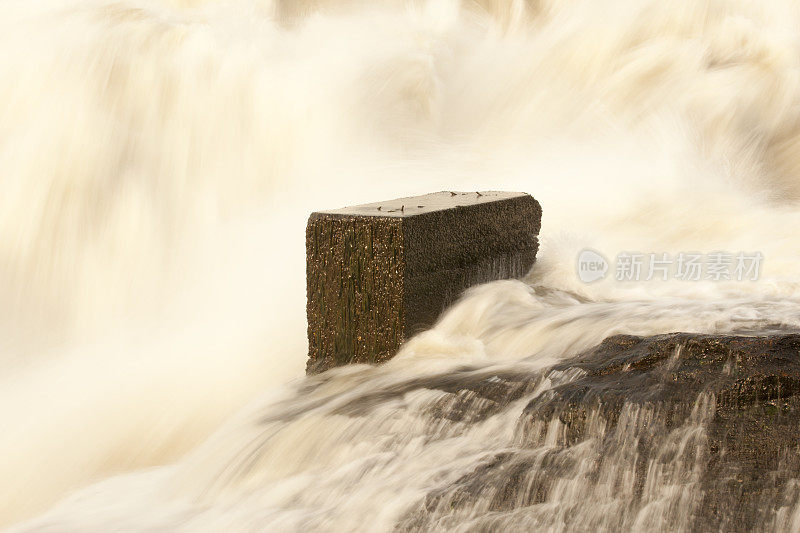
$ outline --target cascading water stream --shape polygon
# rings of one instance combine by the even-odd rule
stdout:
[[[558,418],[526,416],[556,387],[582,378],[585,369],[556,367],[616,334],[797,332],[800,328],[800,251],[795,233],[800,223],[800,10],[789,0],[755,4],[736,0],[607,1],[297,0],[165,2],[141,0],[6,1],[0,21],[0,352],[0,523],[34,531],[331,529],[336,530],[687,529],[698,505],[714,394],[699,393],[684,424],[660,428],[655,407],[627,404],[612,427],[597,411],[576,445]],[[345,368],[305,379],[303,228],[308,211],[439,190],[517,189],[532,193],[545,208],[538,264],[524,281],[497,282],[476,288],[385,366]],[[587,247],[613,259],[618,253],[761,252],[765,261],[757,281],[616,281],[614,274],[588,285],[575,274],[576,258]],[[787,482],[779,511],[759,517],[761,528],[797,528],[799,490],[797,480]],[[633,473],[638,442],[650,442],[649,471]]]

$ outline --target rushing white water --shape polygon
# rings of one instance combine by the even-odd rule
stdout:
[[[389,529],[402,522],[421,497],[470,471],[485,457],[515,444],[520,403],[478,423],[435,426],[426,411],[439,394],[421,389],[387,400],[365,419],[346,420],[333,406],[395,384],[447,372],[462,364],[540,367],[593,345],[612,333],[724,332],[800,328],[800,208],[800,11],[791,0],[753,3],[735,0],[356,1],[13,1],[4,3],[0,29],[0,342],[0,524],[32,517],[79,488],[87,488],[29,526],[53,530],[164,529]],[[281,385],[301,375],[305,360],[303,227],[308,211],[434,190],[524,189],[543,204],[542,250],[527,282],[502,282],[478,288],[385,368],[339,370],[314,393]],[[765,257],[759,282],[580,282],[575,272],[575,258],[587,246],[613,258],[618,252],[761,252]],[[680,517],[638,510],[605,527],[680,526]],[[260,463],[250,476],[219,474],[255,445]],[[692,462],[685,462],[668,483],[691,483]],[[476,516],[466,515],[433,526],[466,528]],[[575,487],[560,500],[573,505],[591,489]],[[507,527],[535,524],[512,514],[497,519]],[[248,403],[249,409],[182,459]],[[126,476],[111,475],[175,463]]]

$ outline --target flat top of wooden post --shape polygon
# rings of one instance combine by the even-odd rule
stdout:
[[[318,214],[351,216],[396,217],[407,217],[439,211],[522,197],[530,195],[520,192],[488,191],[466,192],[443,191],[419,196],[403,198],[371,203],[331,210],[319,211]]]

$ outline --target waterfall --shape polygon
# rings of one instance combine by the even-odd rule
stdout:
[[[669,428],[653,425],[658,408],[630,402],[612,428],[595,412],[577,445],[567,439],[563,421],[525,417],[531,405],[583,375],[580,366],[559,367],[613,335],[786,333],[800,329],[800,248],[797,243],[800,154],[800,9],[790,0],[754,3],[737,0],[528,0],[42,0],[8,0],[0,18],[0,360],[0,524],[28,530],[299,530],[686,529],[699,511],[714,393],[697,394],[684,424]],[[305,379],[303,230],[308,212],[433,191],[502,189],[530,192],[544,207],[539,259],[525,279],[480,285],[463,297],[432,329],[410,340],[392,362],[376,368],[354,366]],[[757,279],[617,279],[621,257],[702,254],[706,262],[721,252],[763,256]],[[782,488],[780,510],[760,518],[764,529],[796,527],[799,481]],[[594,250],[613,264],[605,278],[585,284],[575,266],[584,250]],[[633,472],[636,439],[651,442],[652,472]],[[633,491],[626,483],[636,474],[644,481]]]

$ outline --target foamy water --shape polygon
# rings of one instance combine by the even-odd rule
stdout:
[[[797,243],[800,154],[800,11],[792,2],[543,0],[538,2],[367,1],[13,2],[4,4],[0,28],[0,360],[0,524],[33,518],[76,491],[74,496],[24,528],[61,530],[270,528],[389,529],[401,523],[421,496],[474,468],[479,457],[515,444],[516,406],[473,426],[435,427],[426,412],[433,392],[420,389],[357,422],[337,417],[333,404],[464,365],[540,368],[590,347],[612,333],[730,332],[800,328],[800,248]],[[378,369],[337,370],[324,387],[309,395],[300,379],[305,363],[303,230],[309,211],[432,191],[517,189],[532,193],[544,207],[540,260],[525,281],[480,286],[452,309],[435,328],[410,341],[396,360]],[[587,247],[605,253],[760,252],[765,256],[759,281],[580,282],[575,270],[576,256]],[[260,463],[246,477],[225,471],[256,444]],[[680,517],[643,514],[640,524],[680,526]],[[468,527],[474,517],[465,515],[441,528]],[[688,462],[678,477],[689,484],[694,467]],[[511,515],[502,525],[532,525]],[[563,501],[588,495],[577,487]],[[622,527],[636,525],[638,509]]]

